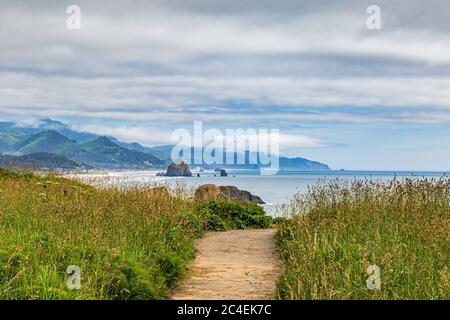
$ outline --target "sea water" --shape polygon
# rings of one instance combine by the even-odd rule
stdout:
[[[240,170],[228,170],[228,177],[220,177],[217,172],[200,172],[200,177],[196,176],[197,172],[193,172],[193,177],[157,177],[154,172],[130,172],[116,175],[115,183],[120,183],[122,180],[130,183],[166,185],[170,187],[183,186],[190,190],[194,190],[199,186],[205,184],[228,185],[235,186],[240,189],[246,190],[257,196],[261,197],[266,204],[264,206],[269,214],[276,216],[281,214],[278,208],[284,204],[288,204],[295,194],[306,192],[309,186],[328,181],[339,179],[339,181],[346,181],[363,180],[367,179],[388,181],[396,177],[400,180],[405,177],[412,178],[438,178],[444,176],[449,176],[449,172],[422,172],[400,171],[295,171],[281,172],[275,175],[260,175],[260,171]]]

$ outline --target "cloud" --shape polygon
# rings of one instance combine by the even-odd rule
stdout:
[[[40,119],[39,119],[31,117],[24,117],[15,121],[15,126],[20,127],[25,127],[38,128],[44,122]]]
[[[196,136],[191,128],[175,128],[171,132],[170,130],[146,126],[119,126],[91,124],[82,124],[78,125],[72,125],[71,129],[76,131],[116,137],[120,140],[128,142],[137,142],[148,146],[164,144],[176,144],[178,141],[171,140],[172,134],[177,129],[184,129],[190,133],[192,144]],[[236,131],[236,129],[229,129],[230,137],[226,136],[227,132],[226,128],[206,128],[202,133],[202,139],[195,142],[197,146],[201,144],[205,146],[213,140],[224,145],[228,138],[237,141],[247,141],[250,146],[257,146],[259,141],[264,141],[271,138],[271,129],[250,129],[246,128],[241,131]],[[276,142],[281,150],[292,148],[305,148],[324,147],[325,143],[316,138],[300,134],[293,134],[279,133],[272,138],[277,138]],[[209,134],[213,132],[219,133],[211,137]]]
[[[226,120],[286,119],[359,122],[370,121],[392,122],[393,120],[417,122],[428,120],[447,122],[450,114],[450,78],[412,77],[370,78],[366,77],[333,79],[284,77],[263,77],[241,78],[231,80],[220,77],[166,76],[118,77],[87,78],[56,76],[39,77],[34,75],[13,73],[2,73],[0,77],[0,108],[12,114],[37,114],[45,113],[50,116],[74,115],[98,118],[141,120],[163,120],[177,122],[202,119],[215,121]],[[347,106],[351,111],[332,112],[327,109],[334,106]],[[390,108],[391,112],[375,112],[380,107]],[[229,101],[242,101],[241,106],[237,106]],[[356,111],[371,111],[362,114]],[[423,110],[430,110],[428,114]]]
[[[449,7],[445,0],[424,4],[420,1],[378,1],[382,10],[383,28],[380,32],[369,32],[365,26],[367,1],[292,1],[213,1],[183,0],[161,1],[120,3],[77,1],[82,10],[82,30],[68,31],[65,24],[67,3],[44,1],[38,4],[21,1],[3,1],[0,5],[0,112],[17,115],[74,116],[96,119],[121,119],[125,121],[160,121],[183,122],[201,119],[213,121],[286,120],[336,122],[449,122],[450,96],[450,23],[444,9]],[[337,112],[331,108],[346,107]],[[376,111],[381,107],[390,111]]]
[[[141,1],[134,5],[112,5],[108,2],[92,3],[81,1],[79,5],[82,9],[82,29],[78,31],[67,31],[65,24],[65,8],[63,4],[40,6],[39,11],[30,5],[19,6],[6,2],[1,14],[0,38],[3,44],[0,59],[4,68],[27,68],[47,72],[57,72],[93,75],[162,72],[182,74],[195,72],[191,64],[202,74],[213,74],[216,70],[255,73],[268,68],[260,59],[269,59],[276,64],[287,55],[309,62],[322,56],[325,61],[345,57],[359,59],[352,63],[347,61],[346,65],[357,65],[362,62],[384,60],[384,70],[394,62],[402,61],[411,65],[450,65],[450,50],[448,29],[438,29],[433,27],[437,19],[428,19],[426,28],[413,23],[406,25],[401,23],[401,19],[409,16],[410,7],[421,8],[420,2],[397,8],[384,1],[380,4],[386,17],[385,29],[378,33],[369,32],[365,27],[366,7],[359,2],[340,2],[336,5],[319,5],[304,12],[305,3],[288,2],[284,5],[274,1],[264,1],[264,5],[253,12],[247,10],[255,5],[254,0],[248,7],[246,12],[230,11],[224,14],[217,13],[212,7],[223,7],[216,1],[190,2],[192,6],[176,1],[146,3]],[[427,4],[428,11],[437,12],[444,3],[439,1],[432,4]],[[242,68],[240,64],[247,56],[256,62]],[[228,64],[227,58],[231,56],[237,63]],[[12,31],[21,37],[10,37]],[[225,7],[234,8],[228,1]],[[23,50],[25,40],[28,50]],[[285,10],[294,7],[290,13]]]
[[[82,124],[78,125],[72,125],[71,129],[76,131],[93,133],[98,135],[107,136],[112,136],[122,141],[129,142],[138,142],[144,145],[149,146],[163,144],[170,144],[171,131],[152,128],[151,127],[135,126],[113,126],[109,125],[87,124]]]
[[[225,146],[227,141],[233,143],[251,151],[258,151],[259,146],[260,144],[269,145],[275,145],[281,149],[296,148],[307,148],[322,147],[326,145],[318,139],[309,136],[298,134],[288,134],[269,129],[245,129],[237,130],[229,129],[221,130],[216,128],[212,129],[210,127],[210,131],[206,130],[202,138],[196,142],[197,146],[201,144],[205,145],[219,143],[217,144]],[[191,136],[195,139],[195,134]],[[248,143],[248,147],[244,146]]]

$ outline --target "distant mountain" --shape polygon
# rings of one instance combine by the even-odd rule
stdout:
[[[81,165],[69,159],[64,156],[47,153],[33,153],[21,156],[0,155],[0,167],[12,169],[37,170],[53,171],[56,170],[87,170],[94,168],[83,164]]]
[[[156,155],[156,154],[152,152],[152,148],[148,147],[146,147],[136,142],[131,142],[131,143],[119,141],[119,140],[113,137],[108,137],[111,141],[120,146],[124,148],[140,152],[145,153]]]
[[[157,146],[149,148],[149,152],[153,154],[161,159],[171,162],[171,153],[174,146],[172,145],[160,145],[162,146]]]
[[[226,165],[227,152],[223,152],[223,164],[209,164],[203,163],[202,166],[207,169],[214,169],[218,167],[228,169],[244,169],[257,170],[265,166],[260,163],[259,159],[256,163],[251,162],[250,159],[258,159],[258,154],[253,152],[246,151],[245,153],[241,151],[240,155],[245,159],[245,163],[237,164],[238,160],[238,152],[228,152],[228,159],[234,159],[232,163]],[[279,157],[279,169],[282,171],[296,170],[305,171],[327,171],[331,170],[328,165],[317,161],[314,161],[299,157],[292,158],[286,157]],[[150,148],[151,152],[159,157],[169,162],[171,158],[171,153],[174,145],[166,145]],[[191,148],[191,163],[201,163],[201,158],[197,159],[199,154],[202,155],[202,150],[198,149]],[[198,154],[194,153],[196,149]]]
[[[307,159],[298,157],[294,158],[283,157],[279,157],[279,170],[282,171],[327,171],[331,170],[328,165],[316,161],[312,161]],[[257,164],[250,164],[247,157],[246,164],[235,164],[213,165],[208,166],[210,169],[218,167],[228,169],[248,169],[257,170],[263,167],[271,167],[266,165],[261,165],[259,160]]]
[[[3,125],[4,132],[0,131],[0,153],[7,153],[11,155],[19,156],[38,153],[53,154],[63,156],[77,163],[84,163],[92,167],[100,169],[145,169],[165,166],[166,162],[151,154],[128,149],[120,146],[106,137],[97,137],[91,141],[80,143],[63,135],[56,131],[52,130],[44,131],[34,134],[27,134],[23,132],[17,132],[13,127]],[[26,159],[32,160],[32,158],[5,158],[6,160],[20,163]],[[41,155],[40,161],[46,156]],[[53,157],[49,162],[54,161]]]
[[[147,169],[152,167],[165,165],[164,161],[152,155],[124,148],[114,143],[108,137],[100,137],[92,141],[80,144],[65,146],[57,152],[75,161],[81,163],[86,163],[100,169]]]
[[[284,157],[280,157],[279,161],[279,165],[282,170],[293,170],[316,171],[327,171],[331,170],[329,166],[320,162],[316,161],[312,161],[304,158],[298,157],[292,158]]]
[[[52,153],[58,153],[58,151],[65,147],[72,146],[76,145],[76,141],[72,140],[65,136],[53,130],[48,130],[50,131],[45,131],[32,135],[25,139],[19,142],[15,146],[15,150],[23,154],[35,153],[39,152]]]
[[[41,119],[32,124],[28,125],[24,124],[19,124],[12,122],[0,122],[0,132],[8,132],[19,133],[27,135],[31,135],[39,133],[45,131],[55,131],[69,138],[78,142],[85,142],[93,140],[98,137],[98,135],[90,133],[73,130],[67,125],[61,122],[57,121],[47,118]]]
[[[78,142],[87,142],[96,139],[98,135],[90,133],[77,131],[73,130],[67,125],[61,122],[50,119],[42,119],[38,127],[40,131],[44,130],[48,130],[55,131],[69,138]]]
[[[15,145],[17,144],[28,137],[26,134],[14,132],[7,131],[5,132],[0,131],[0,153],[5,152],[10,152],[15,150]]]
[[[166,166],[171,160],[172,145],[164,145],[153,147],[144,146],[136,142],[124,142],[112,137],[102,137],[95,134],[73,130],[67,125],[61,122],[46,118],[38,121],[31,125],[17,124],[13,122],[0,122],[0,154],[21,155],[40,152],[52,153],[65,156],[73,161],[90,165],[100,169],[143,169]],[[326,164],[298,157],[292,158],[280,157],[280,170],[331,170]],[[248,160],[250,155],[255,155],[247,151],[244,156],[247,160],[245,164],[218,164],[208,165],[203,162],[202,167],[212,169],[218,167],[230,169],[260,169],[261,163],[250,164]],[[231,158],[237,159],[238,153],[230,152]],[[193,160],[195,153],[192,147],[191,152]],[[202,160],[196,161],[190,163],[198,163]]]

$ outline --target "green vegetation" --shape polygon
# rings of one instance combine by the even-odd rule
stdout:
[[[395,180],[388,183],[367,181],[345,184],[337,181],[311,188],[306,195],[298,195],[289,207],[292,218],[280,223],[277,241],[278,248],[285,265],[285,271],[278,283],[278,296],[282,299],[450,299],[450,180],[445,177],[438,180],[421,179],[417,180],[406,179],[400,183]],[[381,290],[369,290],[366,285],[367,269],[370,265],[378,265],[381,270]]]
[[[230,229],[248,229],[267,228],[271,225],[272,219],[271,217],[266,215],[263,208],[256,204],[252,203],[237,203],[225,200],[211,200],[198,206],[196,210],[196,214],[204,219],[204,229],[212,231],[222,231]]]
[[[107,137],[85,132],[74,131],[69,125],[47,118],[40,119],[30,127],[23,124],[18,125],[13,122],[0,122],[0,154],[6,154],[18,156],[33,153],[52,153],[63,156],[81,165],[86,165],[100,169],[114,170],[119,169],[161,169],[170,163],[173,145],[164,145],[152,147],[146,147],[135,142],[130,143],[121,141],[111,136]],[[298,170],[331,170],[326,164],[298,157],[292,158],[280,157],[279,162],[281,171]],[[262,165],[237,164],[235,165],[227,165],[225,169],[259,169]],[[203,163],[204,168],[214,169],[214,166]]]
[[[163,188],[147,189],[130,187],[123,190],[116,187],[96,188],[73,181],[52,176],[39,176],[32,174],[20,174],[0,169],[0,299],[158,299],[166,297],[169,291],[187,271],[189,262],[194,256],[193,239],[202,235],[205,230],[213,229],[210,224],[213,217],[220,217],[225,223],[225,228],[237,228],[263,225],[263,211],[252,206],[227,203],[208,203],[198,204],[179,190],[173,195]],[[66,269],[71,265],[78,265],[81,270],[81,290],[69,290],[66,285],[67,277]]]
[[[0,131],[0,152],[7,152],[12,151],[14,150],[14,146],[23,139],[24,135],[26,138],[26,135],[12,132],[4,132]]]
[[[55,131],[50,130],[48,131],[44,131],[34,135],[32,135],[22,141],[18,142],[15,146],[15,149],[23,154],[42,152],[50,153],[54,152],[58,152],[58,150],[65,146],[75,146],[76,142],[62,135]]]
[[[100,137],[89,142],[72,145],[67,145],[57,152],[79,163],[85,163],[97,168],[130,168],[141,169],[150,168],[154,166],[160,166],[166,163],[153,155],[137,151],[124,148],[111,141],[108,137]]]
[[[68,159],[81,165],[86,165],[100,169],[145,169],[164,166],[167,163],[151,153],[145,148],[136,143],[129,144],[118,141],[112,142],[112,138],[91,136],[87,134],[92,140],[81,142],[73,140],[57,131],[51,130],[47,130],[36,133],[24,133],[18,132],[19,128],[11,128],[7,126],[2,130],[2,126],[0,122],[0,154],[6,154],[18,156],[22,156],[30,154],[52,154],[67,157]],[[63,132],[74,133],[64,128]],[[54,161],[50,158],[49,162]],[[13,161],[21,161],[17,159]]]
[[[57,169],[72,170],[89,170],[93,168],[86,165],[81,165],[63,156],[49,153],[41,152],[38,153],[33,153],[20,156],[4,155],[0,155],[0,167],[16,169],[27,170],[32,170],[53,171]]]

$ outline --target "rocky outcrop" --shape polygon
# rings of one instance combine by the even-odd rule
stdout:
[[[219,186],[220,191],[223,198],[235,201],[246,202],[251,202],[259,204],[264,204],[265,202],[258,196],[256,196],[252,194],[248,191],[239,189],[237,187],[233,186]]]
[[[166,170],[165,176],[170,177],[178,177],[180,176],[189,177],[193,176],[189,168],[188,164],[184,163],[186,162],[181,161],[181,162],[177,164],[172,162],[168,167],[167,172]]]
[[[217,168],[216,167],[215,172],[219,172],[220,173],[220,177],[227,177],[228,175],[225,169]]]
[[[220,190],[218,186],[214,184],[206,184],[198,187],[195,192],[195,199],[201,201],[206,201],[212,199],[219,199],[220,197]]]
[[[248,191],[239,189],[234,186],[219,186],[212,184],[207,184],[201,186],[196,189],[195,194],[195,198],[200,201],[206,201],[212,199],[217,199],[228,200],[247,203],[250,202],[260,204],[266,203],[258,196],[253,195]]]

